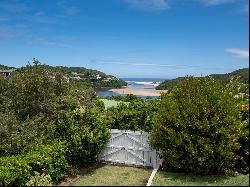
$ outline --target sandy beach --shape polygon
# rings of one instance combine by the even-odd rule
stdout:
[[[121,89],[112,89],[108,91],[110,91],[121,94],[132,94],[142,96],[161,96],[159,95],[163,92],[167,92],[167,90],[156,90],[152,89],[134,88],[123,88]]]
[[[136,84],[149,85],[155,86],[155,87],[159,85],[161,83],[159,82],[139,82],[127,81],[128,84]]]

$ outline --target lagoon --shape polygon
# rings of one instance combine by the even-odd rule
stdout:
[[[162,79],[138,78],[124,78],[123,80],[127,82],[128,82],[128,86],[126,86],[120,89],[102,90],[97,91],[97,95],[100,96],[106,97],[109,96],[118,96],[122,95],[124,96],[128,94],[126,93],[133,93],[139,97],[143,99],[145,99],[149,96],[154,99],[158,98],[159,97],[158,95],[160,94],[156,94],[156,92],[160,92],[155,90],[155,85],[151,83],[155,82],[159,83],[166,79]],[[142,94],[140,96],[140,93],[144,93]]]

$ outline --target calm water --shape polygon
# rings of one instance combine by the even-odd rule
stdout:
[[[138,82],[161,82],[167,79],[146,78],[120,78],[125,81]],[[116,93],[106,90],[100,90],[102,91],[97,91],[97,95],[100,96],[106,97],[109,96],[115,96],[124,95],[124,96],[127,94],[120,94]],[[152,85],[135,84],[131,84],[126,87],[128,88],[132,88],[149,89],[154,89],[156,88]],[[143,99],[145,99],[148,97],[146,96],[137,96],[140,97]],[[156,98],[159,96],[154,96],[151,98]]]

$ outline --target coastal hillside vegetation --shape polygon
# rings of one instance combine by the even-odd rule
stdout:
[[[98,155],[105,147],[111,136],[109,129],[114,129],[145,131],[150,133],[152,147],[160,151],[164,160],[165,170],[174,169],[179,171],[192,172],[202,174],[213,173],[228,173],[236,171],[243,173],[248,173],[249,159],[249,107],[247,95],[236,95],[249,88],[238,79],[231,79],[229,83],[223,84],[210,77],[200,78],[184,77],[173,89],[156,99],[148,98],[144,100],[134,95],[106,97],[106,98],[119,104],[105,108],[101,97],[96,96],[94,84],[104,75],[99,73],[88,80],[78,78],[78,69],[61,68],[42,65],[38,60],[34,59],[33,63],[17,69],[11,77],[0,79],[0,186],[13,185],[23,186],[28,185],[57,185],[68,176],[76,175],[79,168],[84,168],[96,163]],[[109,80],[120,81],[113,77],[106,77],[105,86]]]
[[[242,83],[249,84],[249,68],[244,68],[242,69],[241,69],[234,71],[230,73],[224,74],[213,74],[209,75],[219,82],[223,84],[225,84],[229,82],[231,78],[235,76],[239,76],[240,78],[239,82]],[[179,77],[175,79],[167,80],[163,81],[160,85],[155,88],[158,90],[170,90],[175,86],[186,77]]]
[[[66,77],[74,84],[80,87],[83,87],[84,89],[92,87],[94,90],[103,89],[116,88],[120,88],[127,85],[127,82],[126,82],[111,75],[108,75],[100,71],[89,69],[82,67],[75,67],[55,66],[51,66],[43,64],[40,63],[39,60],[34,58],[32,63],[39,63],[41,67],[42,66],[49,72],[53,74],[56,73],[60,73],[64,75]],[[0,69],[6,70],[15,68],[17,72],[18,71],[26,67],[17,68],[0,65]]]

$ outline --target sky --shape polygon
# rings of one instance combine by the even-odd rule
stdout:
[[[249,67],[249,0],[0,0],[0,64],[18,67],[24,66],[34,58],[45,64],[56,66],[74,66],[95,69],[122,78],[134,77],[155,78],[172,78],[189,75],[202,76],[214,73],[227,73],[242,68]]]

